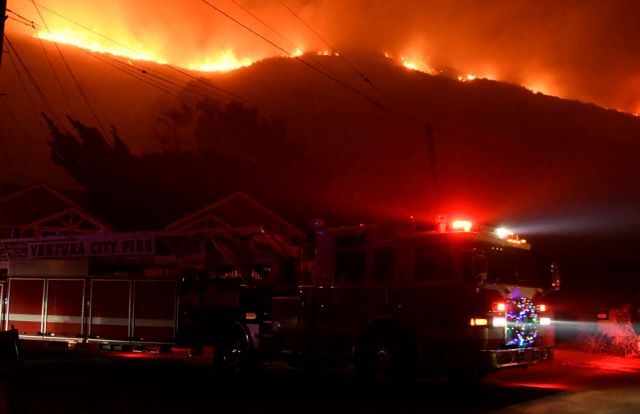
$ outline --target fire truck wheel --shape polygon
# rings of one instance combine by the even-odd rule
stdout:
[[[214,366],[228,375],[238,377],[248,373],[250,367],[249,346],[246,334],[240,327],[235,327],[217,341],[214,350]]]
[[[365,384],[385,387],[410,384],[415,378],[415,358],[412,357],[415,353],[409,336],[395,329],[382,329],[366,333],[361,339],[356,349],[354,364],[354,371],[357,381]]]

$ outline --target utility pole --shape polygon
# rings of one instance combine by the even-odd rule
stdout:
[[[1,66],[3,50],[4,33],[5,25],[5,21],[8,17],[6,12],[7,4],[7,0],[0,0],[0,11],[2,11],[2,15],[0,18],[0,66]]]

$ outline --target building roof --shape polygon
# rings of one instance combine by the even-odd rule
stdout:
[[[276,231],[280,233],[304,237],[304,235],[300,230],[244,192],[237,192],[183,218],[168,225],[166,230],[183,230],[229,228],[261,227],[266,231]]]
[[[8,227],[53,226],[61,229],[65,228],[69,230],[76,229],[80,232],[101,231],[111,232],[109,226],[97,219],[76,203],[58,191],[43,183],[39,183],[4,196],[0,198],[0,226]]]

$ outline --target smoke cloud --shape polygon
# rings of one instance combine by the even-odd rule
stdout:
[[[233,54],[240,61],[285,54],[281,48],[292,54],[298,48],[305,50],[327,50],[329,44],[340,51],[365,50],[388,53],[392,56],[418,60],[434,68],[453,68],[458,71],[522,85],[536,91],[633,113],[640,113],[640,49],[638,45],[640,30],[637,20],[640,10],[640,3],[634,0],[599,1],[595,0],[534,1],[488,0],[425,1],[331,0],[210,0],[208,5],[202,1],[165,0],[115,0],[97,3],[74,0],[41,1],[42,5],[134,49],[141,48],[171,63],[184,66],[216,58],[221,53]],[[83,30],[47,10],[41,10],[50,28],[70,28],[77,33]],[[25,0],[16,0],[9,3],[10,8],[36,21],[40,20],[31,3]],[[215,7],[279,46],[269,44],[210,6]],[[305,23],[297,19],[282,3],[295,12]],[[324,41],[305,26],[310,26]]]

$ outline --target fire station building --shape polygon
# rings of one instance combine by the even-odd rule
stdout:
[[[180,324],[180,296],[185,274],[193,270],[213,269],[231,276],[243,266],[259,264],[269,267],[275,253],[302,259],[301,244],[305,236],[302,232],[262,204],[242,192],[231,195],[155,231],[128,233],[119,232],[97,218],[62,193],[43,183],[0,197],[0,326],[5,330],[16,328],[22,339],[46,341],[148,344],[173,344]]]

